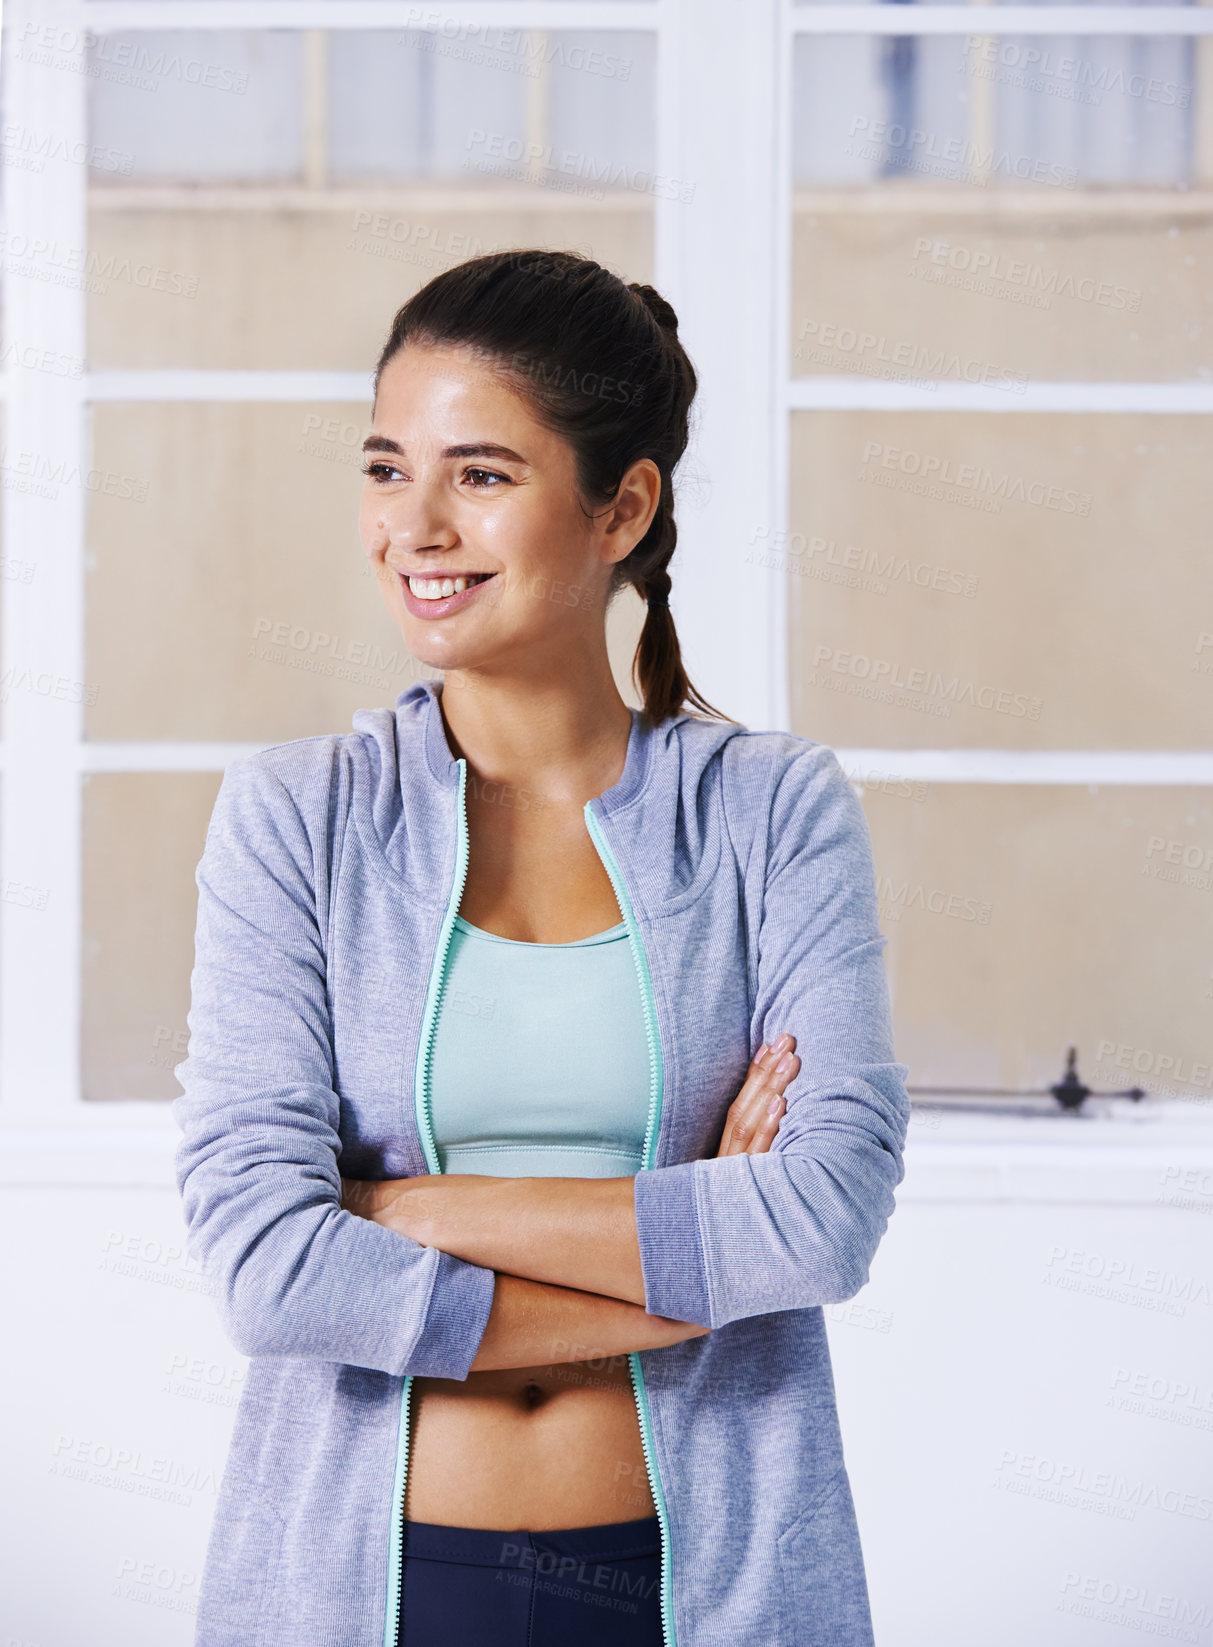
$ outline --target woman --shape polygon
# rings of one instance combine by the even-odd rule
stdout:
[[[177,1171],[191,1235],[237,1347],[252,1358],[208,1550],[197,1647],[258,1643],[352,1647],[568,1643],[870,1643],[865,1573],[842,1453],[821,1307],[862,1287],[903,1172],[907,1066],[894,1062],[869,838],[861,808],[828,747],[723,721],[687,682],[669,609],[673,471],[685,447],[695,376],[664,300],[573,254],[532,251],[481,257],[435,278],[398,313],[377,367],[361,531],[385,600],[412,653],[445,678],[418,682],[389,709],[358,711],[353,734],[294,740],[227,767],[198,871],[199,917]],[[608,600],[629,583],[649,605],[636,659],[645,711],[630,712],[613,685],[604,634]]]

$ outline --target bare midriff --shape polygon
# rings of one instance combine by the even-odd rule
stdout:
[[[405,1512],[410,1520],[470,1528],[545,1531],[628,1521],[654,1515],[627,1356],[609,1356],[593,1361],[470,1373],[466,1381],[415,1378]]]
[[[405,1514],[411,1520],[481,1529],[547,1531],[630,1521],[655,1514],[640,1436],[639,1421],[626,1354],[591,1360],[469,1373],[465,1381],[416,1377],[413,1387]],[[553,802],[525,810],[488,803],[479,785],[471,782],[466,799],[471,851],[460,912],[472,924],[517,942],[566,943],[609,929],[620,920],[620,905],[585,825],[581,800]],[[621,724],[616,770],[598,787],[605,788],[620,775],[628,728]]]

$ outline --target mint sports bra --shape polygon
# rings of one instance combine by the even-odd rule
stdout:
[[[537,944],[505,939],[455,917],[432,1053],[429,1093],[434,1136],[442,1171],[507,1176],[557,1176],[599,1178],[633,1175],[639,1170],[649,1106],[650,1061],[638,980],[625,925],[567,944]]]

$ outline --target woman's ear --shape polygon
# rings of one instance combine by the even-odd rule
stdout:
[[[612,505],[604,514],[604,558],[611,563],[617,563],[630,554],[648,530],[661,502],[662,480],[657,466],[650,458],[637,459],[625,472]]]

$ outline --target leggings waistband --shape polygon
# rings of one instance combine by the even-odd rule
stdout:
[[[657,1515],[631,1521],[579,1528],[546,1531],[504,1530],[453,1527],[410,1520],[405,1521],[403,1549],[405,1557],[504,1568],[532,1567],[539,1572],[552,1571],[561,1560],[606,1561],[660,1555],[660,1527]]]

